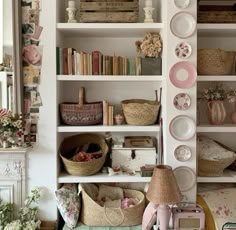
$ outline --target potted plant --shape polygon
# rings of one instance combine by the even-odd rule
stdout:
[[[201,95],[203,100],[204,99],[207,100],[208,112],[208,119],[210,124],[215,125],[221,125],[223,124],[226,117],[226,113],[224,105],[224,101],[227,97],[227,93],[224,88],[220,85],[216,85],[216,86],[212,88],[212,87],[203,90],[203,91]]]
[[[162,70],[161,66],[162,66],[161,60],[161,56],[160,56],[162,49],[162,42],[161,37],[159,33],[146,33],[146,34],[143,40],[139,40],[135,42],[137,52],[138,52],[144,56],[144,58],[141,58],[141,75],[161,75]]]

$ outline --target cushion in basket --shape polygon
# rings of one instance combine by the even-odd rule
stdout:
[[[69,228],[74,228],[77,224],[79,217],[80,209],[81,205],[80,196],[77,195],[77,193],[76,184],[65,184],[65,185],[56,191],[55,192],[56,199],[57,205],[58,208],[62,217]]]

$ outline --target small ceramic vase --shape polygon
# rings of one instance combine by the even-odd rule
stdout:
[[[208,117],[210,124],[215,125],[223,125],[226,117],[226,113],[223,101],[216,100],[218,101],[209,101],[208,104]]]

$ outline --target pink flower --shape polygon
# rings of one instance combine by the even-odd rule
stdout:
[[[39,51],[37,46],[33,45],[29,45],[29,46],[24,47],[23,52],[23,57],[26,62],[33,65],[40,63],[41,59],[41,55]]]

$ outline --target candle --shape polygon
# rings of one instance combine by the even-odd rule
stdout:
[[[68,1],[68,8],[75,8],[75,1]]]

